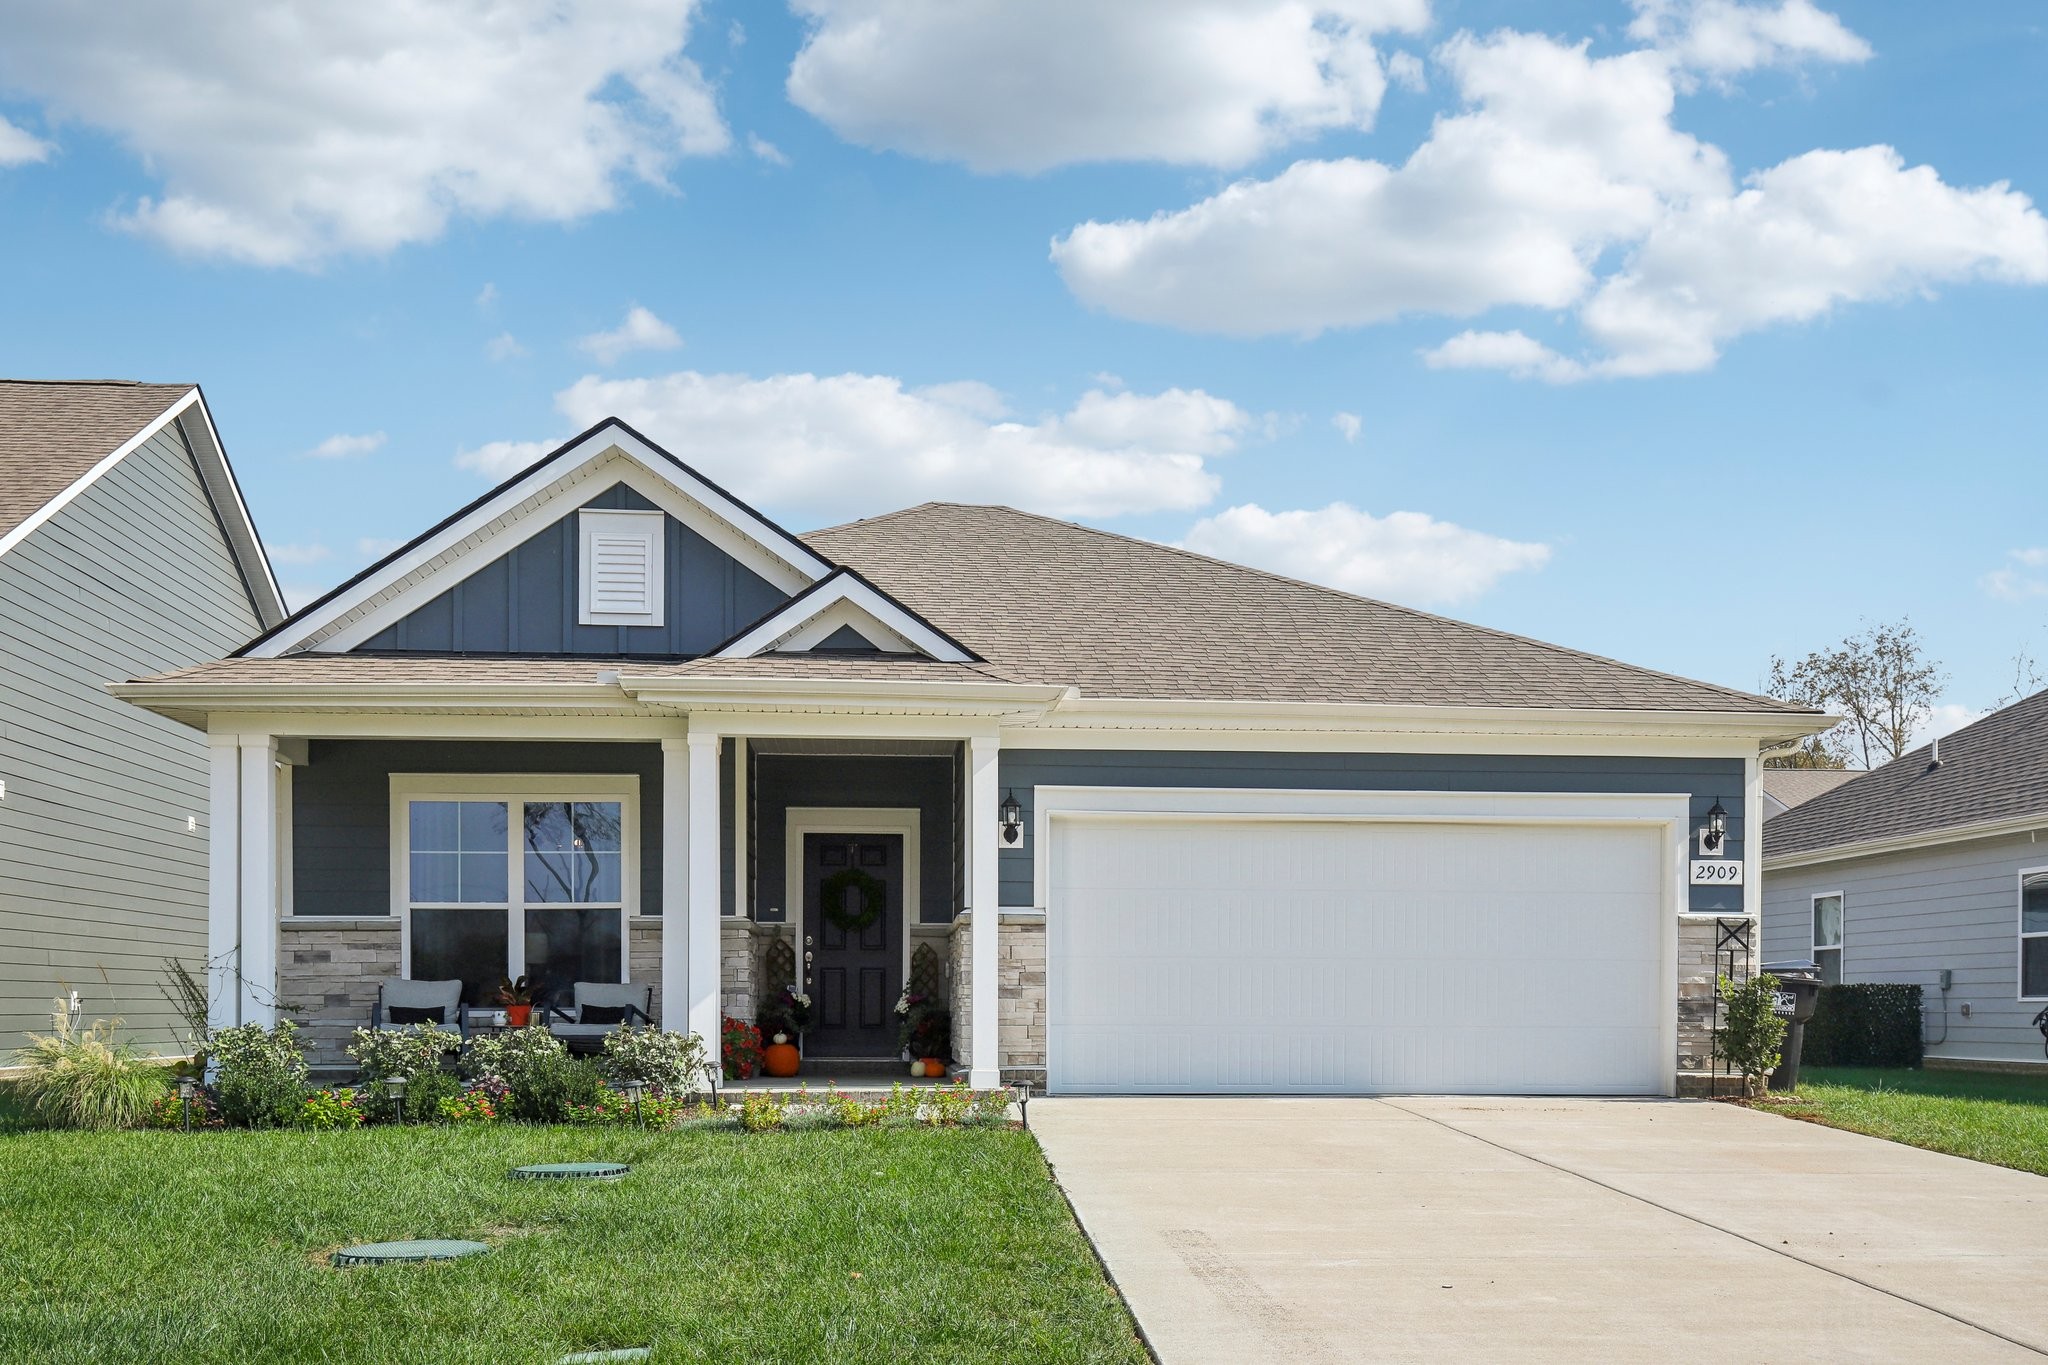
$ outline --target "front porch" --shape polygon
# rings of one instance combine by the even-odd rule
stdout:
[[[1044,1077],[1044,922],[1029,913],[978,923],[973,904],[995,905],[998,834],[995,727],[934,718],[765,715],[744,729],[727,716],[665,721],[463,717],[267,716],[262,732],[212,730],[214,876],[210,952],[215,1025],[296,1018],[315,1066],[345,1068],[349,1034],[370,1021],[383,981],[461,979],[464,1004],[487,1009],[501,981],[525,976],[555,1000],[580,980],[647,984],[659,1025],[718,1039],[721,1017],[760,1020],[787,986],[808,992],[814,1002],[803,1077],[816,1084],[861,1072],[910,1079],[896,1059],[899,992],[929,996],[950,1012],[952,1069],[978,1087]],[[826,888],[855,908],[828,916]]]

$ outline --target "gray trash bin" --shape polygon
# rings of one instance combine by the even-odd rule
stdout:
[[[1796,1090],[1800,1067],[1804,1028],[1815,1012],[1821,980],[1817,964],[1811,960],[1786,960],[1763,964],[1762,970],[1777,979],[1779,984],[1774,1012],[1789,1022],[1780,1064],[1769,1077],[1769,1089],[1776,1091]]]

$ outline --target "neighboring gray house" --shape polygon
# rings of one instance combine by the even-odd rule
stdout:
[[[472,1003],[524,972],[562,1001],[581,983],[644,985],[664,1026],[716,1037],[721,1013],[749,1018],[785,984],[814,997],[809,1074],[897,1052],[893,1004],[904,987],[951,1000],[954,1054],[976,1086],[1023,1074],[1058,1092],[1674,1092],[1707,1069],[1717,946],[1755,925],[1760,753],[1825,726],[1815,712],[1007,508],[932,504],[796,537],[613,419],[584,433],[227,658],[116,686],[136,705],[207,731],[213,755],[215,1018],[263,1021],[292,1004],[327,1063],[391,976],[455,982]]]
[[[1863,774],[1861,769],[1766,768],[1761,775],[1764,820],[1768,821]]]
[[[1771,960],[1814,957],[1829,981],[1918,983],[1924,988],[1927,1055],[1934,1062],[2044,1063],[2043,1038],[2030,1021],[2048,1005],[2048,692],[2039,693],[1776,816],[1765,825],[1765,958]]]
[[[124,1016],[132,1037],[152,1049],[171,1045],[173,1021],[158,988],[164,958],[178,955],[197,971],[205,958],[208,805],[206,743],[189,729],[127,706],[106,695],[105,680],[209,659],[283,618],[282,603],[199,391],[194,386],[103,382],[0,381],[0,1068],[28,1030],[48,1030],[53,998],[75,992],[84,1018]]]

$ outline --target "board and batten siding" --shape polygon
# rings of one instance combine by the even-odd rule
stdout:
[[[359,651],[601,656],[694,656],[707,653],[787,601],[787,595],[673,517],[665,517],[663,626],[588,626],[579,624],[579,549],[577,513],[570,514],[448,589],[358,647]],[[653,510],[656,504],[621,483],[583,504],[593,510]]]
[[[960,840],[956,837],[957,759],[951,756],[756,754],[750,761],[749,803],[753,808],[754,831],[751,881],[756,920],[782,924],[798,917],[799,899],[786,888],[786,814],[789,807],[915,808],[920,814],[920,923],[944,925],[954,917]]]
[[[27,1031],[48,1031],[53,998],[76,989],[85,1019],[121,1016],[129,1039],[151,1051],[173,1048],[177,1022],[158,990],[166,958],[178,957],[202,975],[206,957],[208,766],[203,734],[108,696],[104,684],[221,657],[257,634],[262,625],[178,422],[169,423],[0,559],[0,834],[0,1049],[12,1050]]]
[[[1392,791],[1549,792],[1633,794],[1689,794],[1692,822],[1700,824],[1717,797],[1728,812],[1727,857],[1743,858],[1744,763],[1738,759],[1282,752],[1142,751],[1004,749],[999,758],[999,789],[1015,793],[1024,810],[1024,840],[1020,848],[999,850],[999,893],[1004,908],[1043,907],[1034,882],[1035,788],[1040,785]],[[1689,909],[1695,913],[1742,913],[1742,887],[1691,887]]]
[[[1842,978],[1845,983],[1896,982],[1923,986],[1923,1034],[1930,1057],[2043,1062],[2043,1040],[2030,1021],[2048,1002],[2018,999],[2018,876],[2022,869],[2048,867],[2048,839],[2024,834],[2003,839],[1969,841],[1764,873],[1764,961],[1810,958],[1812,897],[1838,891],[1843,895]],[[1939,972],[1950,968],[1953,982],[1945,997],[1939,986]]]

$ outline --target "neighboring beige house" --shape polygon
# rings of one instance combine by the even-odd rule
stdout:
[[[174,1021],[159,990],[165,959],[178,956],[199,973],[206,958],[208,775],[205,739],[188,728],[124,705],[105,693],[107,678],[191,664],[215,656],[284,618],[283,603],[197,387],[106,382],[0,381],[0,1067],[29,1030],[48,1030],[53,997],[76,1001],[83,1018],[122,1016],[133,1038],[154,1049],[172,1046]]]

